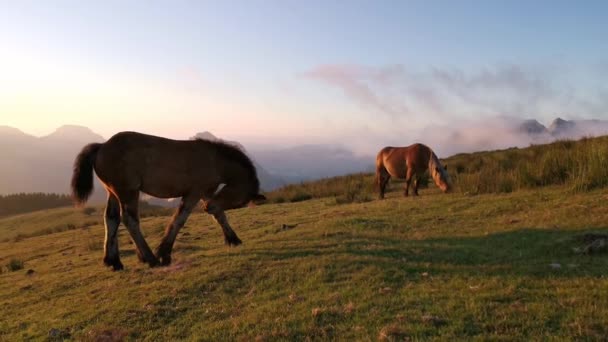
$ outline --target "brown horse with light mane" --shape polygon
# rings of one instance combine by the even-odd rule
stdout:
[[[104,143],[93,143],[85,146],[75,160],[71,186],[74,199],[79,204],[84,204],[93,191],[93,170],[109,193],[104,219],[106,229],[103,262],[115,270],[124,269],[119,257],[117,230],[121,221],[126,227],[135,245],[139,260],[152,266],[170,264],[173,245],[179,231],[196,205],[202,200],[205,211],[213,216],[222,229],[226,244],[235,246],[242,243],[227,221],[225,210],[242,207],[252,202],[264,200],[264,196],[259,194],[259,182],[255,167],[249,158],[238,148],[225,143],[202,140],[179,141],[133,132],[120,132]],[[141,233],[138,211],[139,192],[162,198],[182,197],[180,205],[168,226],[154,255]]]
[[[413,190],[416,197],[418,194],[418,179],[428,170],[436,185],[444,192],[450,192],[452,185],[447,170],[447,166],[443,167],[435,153],[428,146],[418,143],[405,147],[384,147],[378,154],[376,160],[376,177],[375,181],[379,192],[379,198],[383,200],[386,187],[391,177],[399,179],[405,179],[406,183],[404,195],[408,196],[409,189],[412,178],[414,181]]]

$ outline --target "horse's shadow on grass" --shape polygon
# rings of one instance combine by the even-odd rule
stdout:
[[[582,236],[590,232],[604,234],[608,234],[608,228],[602,227],[585,230],[562,230],[529,228],[480,236],[466,237],[435,238],[419,240],[402,240],[380,237],[342,238],[338,236],[327,238],[317,244],[313,241],[301,248],[274,246],[270,248],[262,248],[250,249],[258,258],[276,260],[324,257],[332,257],[335,263],[348,269],[373,265],[387,271],[393,272],[397,268],[409,273],[431,272],[435,274],[484,275],[492,276],[501,275],[510,275],[540,277],[562,277],[603,276],[608,275],[608,255],[606,251],[590,254],[579,253],[575,249],[585,245]]]

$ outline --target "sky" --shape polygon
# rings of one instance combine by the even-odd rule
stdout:
[[[404,145],[432,130],[440,134],[441,127],[502,117],[534,118],[547,125],[556,116],[572,119],[598,118],[608,119],[608,45],[605,38],[608,34],[608,2],[604,1],[314,1],[0,1],[0,123],[40,137],[65,124],[84,125],[107,138],[118,131],[131,130],[183,139],[205,130],[224,138],[254,144],[340,143],[357,148],[389,142]]]

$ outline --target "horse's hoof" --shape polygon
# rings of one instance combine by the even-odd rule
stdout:
[[[104,265],[107,266],[113,266],[114,262],[113,260],[112,260],[108,257],[104,257],[103,260]]]
[[[118,262],[112,265],[113,269],[113,271],[119,271],[124,269],[124,268],[123,264],[119,261]]]
[[[170,264],[171,262],[171,248],[166,245],[162,243],[158,246],[155,255],[160,264],[160,266],[166,266]]]
[[[103,260],[104,265],[111,267],[112,267],[113,271],[122,270],[125,268],[119,259],[112,259],[108,257],[104,257]]]
[[[229,246],[237,246],[241,244],[242,244],[242,242],[238,237],[234,236],[234,237],[225,240],[225,244]]]
[[[151,258],[151,260],[147,261],[148,265],[152,268],[156,267],[160,265],[160,263],[158,259],[154,257],[155,258]]]
[[[159,265],[162,266],[167,266],[171,264],[171,260],[172,261],[170,256],[169,256],[158,257],[159,261]]]

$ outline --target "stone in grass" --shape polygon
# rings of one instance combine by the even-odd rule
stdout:
[[[583,235],[580,239],[584,245],[573,249],[576,253],[587,254],[595,254],[608,251],[608,234],[587,233]]]
[[[434,325],[436,327],[442,326],[447,324],[447,320],[441,318],[437,316],[431,315],[425,315],[423,316],[422,317],[422,322]]]
[[[124,341],[128,335],[128,331],[120,328],[108,328],[104,329],[93,329],[88,332],[88,340],[99,342],[105,342]]]
[[[66,329],[51,328],[48,333],[49,340],[62,340],[70,338],[71,336],[70,332]]]
[[[407,332],[397,324],[392,324],[383,327],[380,331],[378,336],[378,340],[383,341],[411,341],[411,338]]]

